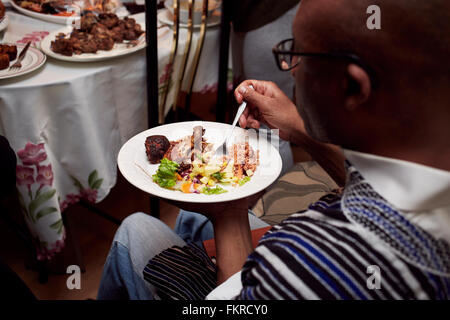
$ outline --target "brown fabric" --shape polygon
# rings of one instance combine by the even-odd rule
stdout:
[[[298,163],[288,172],[274,183],[258,201],[252,210],[259,217],[270,225],[278,224],[279,223],[294,213],[308,209],[308,206],[318,200],[326,194],[338,192],[339,187],[329,175],[315,162]]]
[[[277,19],[300,2],[299,0],[284,0],[280,1],[268,0],[234,0],[232,3],[232,17],[233,27],[235,32],[247,32],[261,27]]]

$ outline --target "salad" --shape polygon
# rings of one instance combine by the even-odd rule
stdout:
[[[212,145],[206,142],[203,136],[205,130],[200,127],[194,127],[194,134],[174,142],[172,141],[162,157],[158,168],[156,172],[152,177],[153,181],[161,187],[186,193],[204,194],[208,195],[221,194],[227,192],[225,186],[237,187],[242,186],[250,180],[259,164],[259,152],[254,152],[247,142],[236,144],[232,146],[230,154],[217,158],[212,157],[213,152]],[[155,161],[155,154],[161,154],[161,145],[168,145],[161,142],[161,135],[156,138],[148,137],[146,142],[147,154],[150,160]],[[156,141],[152,145],[152,139]]]

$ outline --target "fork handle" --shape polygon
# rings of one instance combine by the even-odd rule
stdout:
[[[17,58],[17,62],[21,62],[23,60],[28,49],[31,44],[31,41],[29,41],[19,55],[18,60]]]

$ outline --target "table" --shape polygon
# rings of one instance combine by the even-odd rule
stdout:
[[[65,232],[61,212],[82,199],[94,203],[104,199],[116,182],[117,166],[116,158],[120,147],[131,137],[147,128],[147,114],[145,49],[128,56],[106,61],[91,63],[76,63],[64,62],[49,58],[42,68],[28,75],[11,79],[0,80],[0,133],[6,137],[17,154],[18,162],[16,172],[19,195],[26,222],[35,241],[38,260],[50,259],[65,246]],[[7,8],[10,23],[3,38],[3,42],[25,42],[31,39],[37,45],[45,35],[63,26],[28,17]],[[219,28],[211,28],[207,33],[194,88],[194,92],[214,90],[217,86]],[[159,75],[161,84],[166,79],[172,38],[172,31],[166,26],[158,30]],[[181,29],[178,55],[183,54],[186,30]],[[173,99],[172,87],[164,112],[169,112]],[[146,17],[140,13],[135,19],[142,24]],[[194,32],[194,44],[198,37],[198,32]]]

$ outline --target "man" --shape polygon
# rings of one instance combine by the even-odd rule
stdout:
[[[184,209],[196,210],[211,219],[217,250],[217,281],[219,285],[206,298],[277,299],[448,299],[450,295],[450,132],[448,125],[450,121],[450,67],[444,62],[450,51],[450,4],[445,0],[386,0],[377,2],[382,11],[382,30],[366,29],[364,13],[373,0],[302,0],[293,28],[294,41],[282,41],[275,50],[280,68],[291,71],[296,81],[297,112],[293,103],[272,83],[250,80],[243,83],[236,91],[237,102],[249,101],[249,109],[240,120],[241,126],[256,128],[262,123],[280,130],[280,136],[303,147],[339,182],[343,176],[342,155],[338,149],[324,143],[332,143],[343,147],[346,160],[347,179],[342,196],[327,196],[311,206],[307,212],[295,214],[267,232],[253,251],[246,202],[239,201],[211,206],[191,206],[180,204]],[[125,281],[124,265],[113,250],[106,265],[99,295],[104,297],[108,287],[122,287],[129,297],[148,298],[158,295],[157,285],[143,280],[142,272],[153,256],[175,244],[182,245],[184,241],[168,230],[157,231],[162,227],[153,219],[139,214],[127,220],[118,232],[114,246],[121,243],[121,253],[127,260],[135,281]],[[139,250],[141,243],[151,243],[159,249]],[[130,286],[131,282],[146,294],[137,296]]]

